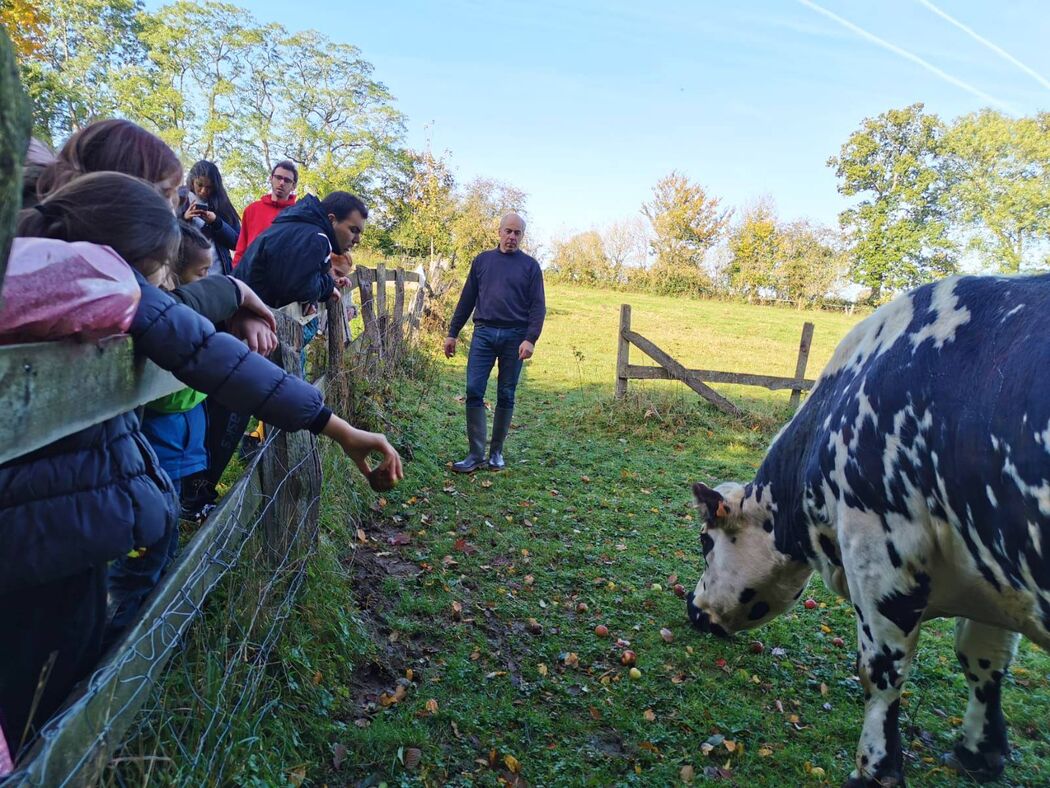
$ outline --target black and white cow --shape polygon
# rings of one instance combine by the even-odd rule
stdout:
[[[858,670],[865,692],[865,717],[849,786],[903,784],[902,752],[898,726],[899,698],[915,649],[921,622],[936,617],[956,616],[956,651],[970,688],[961,739],[945,761],[981,780],[999,775],[1009,750],[1000,701],[1001,684],[1021,634],[1050,649],[1050,276],[1020,278],[982,277],[951,278],[901,296],[856,326],[840,344],[806,402],[773,441],[753,483],[693,487],[706,523],[701,539],[707,567],[687,602],[688,618],[699,630],[724,635],[761,625],[795,605],[814,569],[834,591],[851,599],[858,623]]]

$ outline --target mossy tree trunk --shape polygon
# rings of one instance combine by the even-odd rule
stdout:
[[[15,227],[15,221],[21,206],[22,180],[22,167],[31,129],[31,108],[20,82],[19,72],[12,45],[4,28],[0,25],[0,292],[6,270],[9,250]]]

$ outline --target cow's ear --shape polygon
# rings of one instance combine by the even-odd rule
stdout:
[[[698,507],[707,514],[707,523],[711,526],[716,525],[717,521],[726,518],[729,513],[729,506],[721,494],[715,490],[699,482],[693,484],[693,491]]]

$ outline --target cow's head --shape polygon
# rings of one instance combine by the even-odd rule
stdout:
[[[795,561],[777,549],[774,542],[772,502],[761,497],[751,485],[747,488],[737,483],[725,483],[714,489],[697,482],[693,489],[703,523],[701,538],[706,567],[694,591],[687,596],[687,613],[692,624],[701,631],[726,636],[738,631],[757,627],[790,608],[799,597],[812,571],[808,565]]]

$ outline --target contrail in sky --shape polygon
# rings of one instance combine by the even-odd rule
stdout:
[[[913,62],[944,80],[987,102],[997,105],[1012,112],[1012,109],[1008,104],[984,92],[972,85],[951,75],[917,55],[873,34],[844,18],[810,0],[797,0],[803,5],[829,18],[860,36],[904,58]]]
[[[1050,89],[1050,82],[1039,73],[975,31],[971,28],[948,14],[928,0],[918,0],[919,3],[954,26],[958,28],[1036,80],[1045,88]]]

